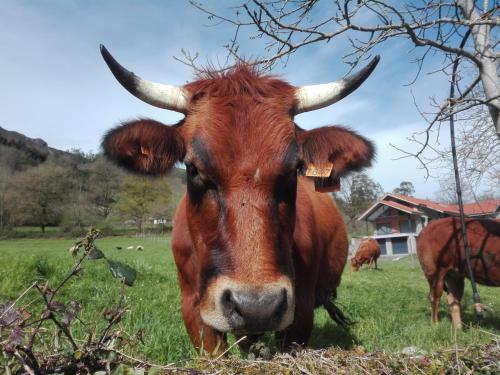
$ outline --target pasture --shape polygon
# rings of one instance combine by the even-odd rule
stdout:
[[[428,287],[417,260],[409,257],[397,261],[379,261],[379,270],[368,270],[363,267],[358,273],[352,273],[349,266],[345,270],[337,302],[345,314],[357,322],[348,332],[334,324],[323,309],[316,310],[315,325],[310,346],[316,348],[335,346],[345,349],[361,346],[367,351],[397,352],[411,345],[431,352],[438,348],[485,343],[490,342],[492,335],[500,335],[500,294],[498,289],[483,287],[479,289],[483,301],[494,308],[494,315],[487,315],[480,327],[475,323],[472,312],[470,286],[466,284],[466,291],[463,301],[463,317],[466,328],[463,332],[454,332],[446,309],[444,296],[441,304],[440,323],[434,326],[430,325],[430,307],[427,297]],[[127,287],[126,296],[130,311],[120,324],[121,330],[132,337],[142,330],[144,334],[144,343],[135,348],[135,355],[141,355],[156,363],[174,363],[181,365],[197,356],[185,331],[180,312],[177,277],[168,237],[153,240],[133,237],[106,237],[96,242],[109,258],[129,264],[139,272],[134,287]],[[47,280],[54,284],[63,278],[75,261],[67,251],[74,241],[63,239],[17,239],[0,241],[0,302],[14,299],[35,280]],[[120,286],[117,280],[110,277],[105,261],[85,261],[83,273],[63,290],[62,298],[79,300],[83,306],[81,321],[86,325],[103,324],[98,319],[103,308],[107,307],[118,297]],[[131,245],[144,245],[144,251],[126,250]],[[35,300],[35,292],[26,296],[23,303]],[[72,329],[79,330],[78,324]]]

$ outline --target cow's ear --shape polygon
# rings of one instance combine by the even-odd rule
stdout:
[[[375,150],[373,144],[368,140],[354,132],[348,129],[336,126],[328,126],[307,131],[297,127],[297,138],[307,170],[312,171],[311,176],[319,178],[328,178],[332,181],[351,171],[357,171],[370,165],[375,155]],[[314,175],[314,169],[317,171],[318,175]]]
[[[127,122],[109,131],[105,136],[102,143],[102,147],[106,156],[112,161],[121,166],[131,171],[147,174],[156,175],[165,173],[178,161],[184,160],[185,150],[181,131],[181,127],[172,127],[164,125],[156,121],[145,119],[135,121]]]

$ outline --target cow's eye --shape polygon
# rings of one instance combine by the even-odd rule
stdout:
[[[297,164],[296,169],[297,175],[303,175],[305,172],[305,164],[303,160],[299,160]]]
[[[209,190],[217,190],[216,184],[210,179],[206,176],[202,176],[199,172],[196,166],[193,163],[185,162],[188,186],[188,190],[192,196],[193,200],[200,200],[205,194]]]
[[[195,165],[191,163],[186,163],[186,170],[188,178],[195,178],[197,175],[198,177],[198,171]]]

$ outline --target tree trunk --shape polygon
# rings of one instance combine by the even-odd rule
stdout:
[[[471,26],[471,32],[474,40],[474,44],[478,57],[482,64],[479,68],[480,75],[484,90],[486,99],[489,101],[488,105],[491,117],[496,130],[497,136],[500,137],[500,84],[497,73],[498,63],[495,59],[495,53],[491,48],[489,39],[490,29],[490,25],[479,25]],[[457,3],[466,19],[473,22],[482,19],[476,8],[474,0],[457,0]],[[489,1],[484,1],[485,12]]]
[[[0,198],[0,231],[4,229],[5,224],[4,223],[4,202],[3,198],[4,197]]]
[[[137,222],[139,233],[143,234],[144,232],[144,222],[143,218],[139,218],[138,220],[137,218]]]

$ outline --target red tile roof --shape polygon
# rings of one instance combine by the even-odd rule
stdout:
[[[416,214],[423,214],[418,208],[426,208],[443,213],[451,214],[451,215],[459,213],[458,205],[445,204],[425,199],[421,199],[410,196],[403,195],[392,193],[387,193],[384,197],[369,208],[362,214],[360,216],[358,220],[361,220],[369,216],[377,206],[381,204],[395,208],[404,212]],[[496,212],[500,206],[500,199],[493,199],[473,203],[465,204],[464,207],[464,213],[467,215],[478,215]]]
[[[491,213],[497,211],[500,205],[500,199],[494,199],[490,200],[486,200],[474,203],[464,205],[464,212],[469,215],[474,215],[486,213]],[[458,213],[458,206],[455,207]]]
[[[453,211],[453,206],[451,205],[445,204],[424,199],[415,198],[415,197],[392,193],[388,193],[382,200],[384,201],[387,200],[387,197],[393,197],[407,202],[416,205],[427,207],[434,210],[442,212]]]
[[[382,200],[380,203],[394,208],[411,214],[423,214],[419,210],[414,207],[408,206],[392,201]]]
[[[458,205],[453,205],[436,202],[424,199],[415,198],[415,197],[391,193],[389,193],[381,200],[385,202],[389,196],[397,199],[402,200],[415,205],[424,206],[440,212],[459,213],[459,209]],[[467,215],[475,215],[495,212],[500,205],[500,199],[494,199],[490,200],[486,200],[468,204],[464,204],[464,213]]]

